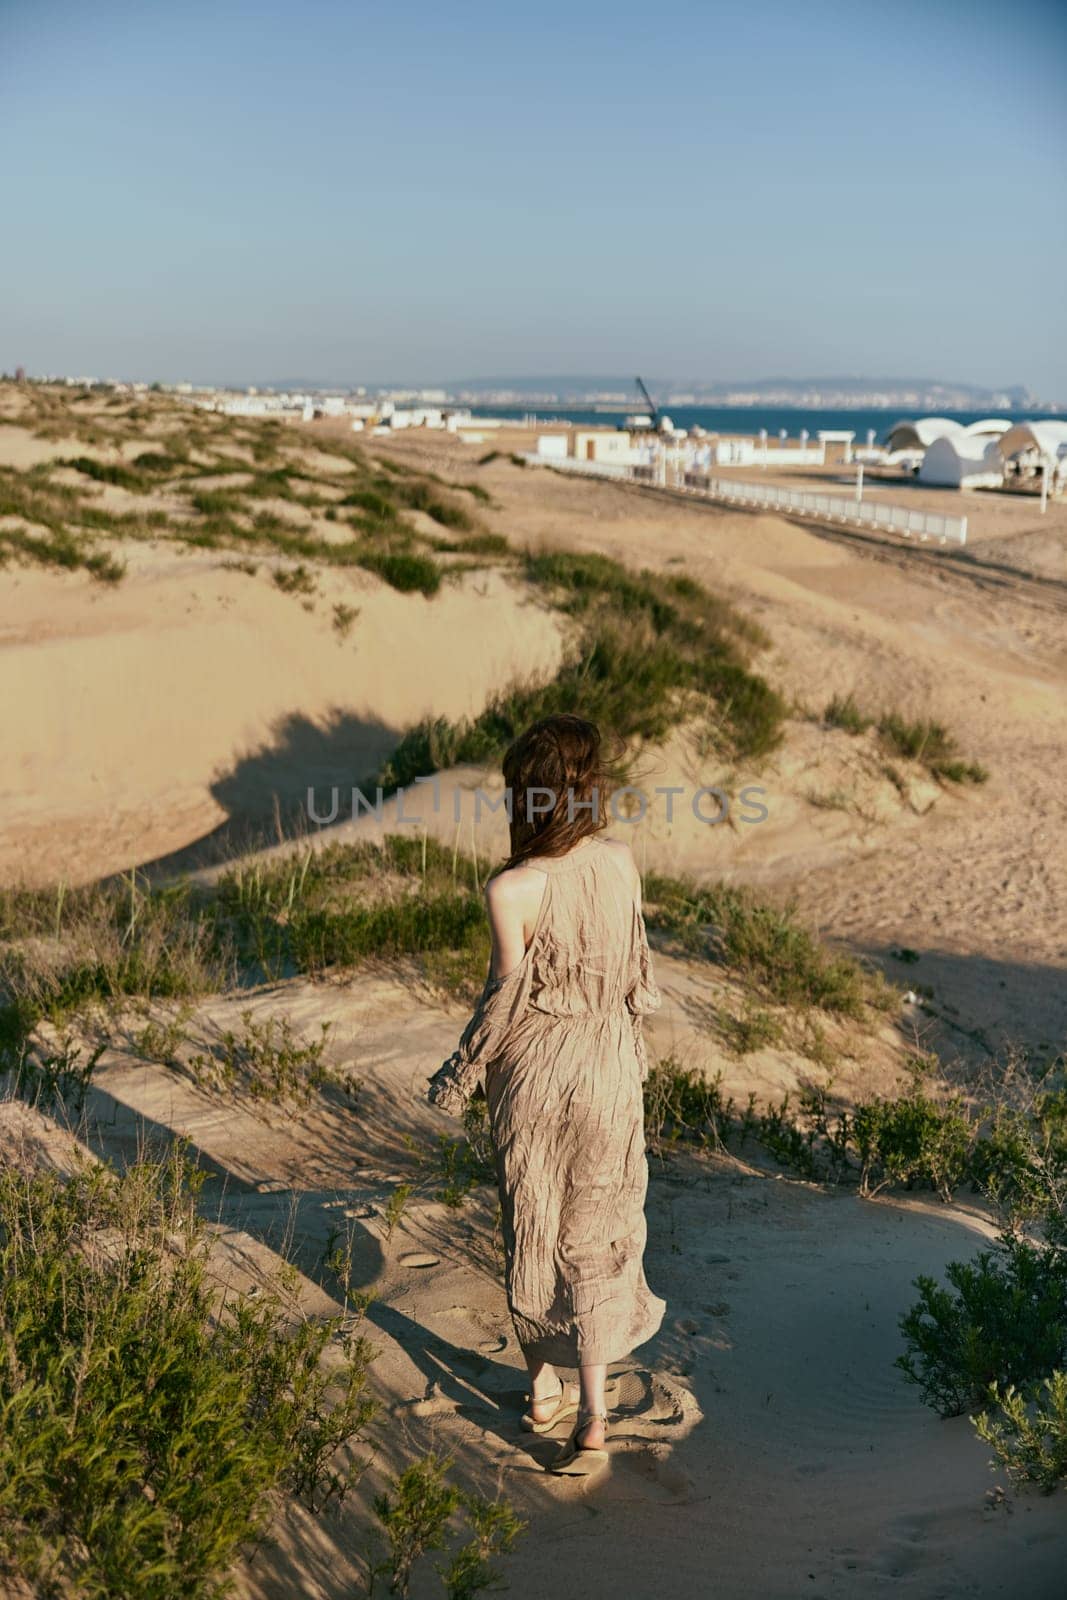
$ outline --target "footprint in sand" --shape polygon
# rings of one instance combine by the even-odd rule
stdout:
[[[666,1491],[672,1500],[687,1500],[691,1495],[694,1484],[693,1477],[674,1460],[671,1447],[660,1443],[650,1442],[624,1462],[644,1478]]]
[[[398,1265],[411,1269],[425,1269],[439,1265],[439,1258],[429,1253],[421,1252],[407,1252],[399,1256]]]
[[[423,1418],[439,1416],[446,1413],[455,1413],[456,1404],[442,1393],[439,1383],[433,1382],[427,1392],[421,1399],[408,1403],[396,1409],[403,1409],[407,1415]]]

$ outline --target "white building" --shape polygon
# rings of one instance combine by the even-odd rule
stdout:
[[[772,443],[749,437],[717,439],[710,445],[701,448],[706,451],[709,464],[742,467],[750,466],[821,465],[825,460],[825,442],[820,434],[819,444],[799,443],[790,444]]]
[[[537,439],[536,453],[542,458],[555,460],[568,458],[568,441],[565,434],[553,434],[551,435],[539,435]]]
[[[621,465],[632,465],[634,459],[629,432],[622,430],[614,432],[600,431],[575,431],[572,455],[578,460]]]

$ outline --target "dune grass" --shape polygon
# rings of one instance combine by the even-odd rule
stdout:
[[[121,464],[102,462],[92,458],[82,456],[65,460],[60,464],[73,469],[99,483],[116,486],[132,491],[141,491],[145,486],[144,479],[139,473]]]
[[[83,570],[99,582],[112,585],[120,582],[126,573],[126,563],[106,552],[95,550],[85,541],[64,530],[39,536],[20,529],[0,529],[0,569],[12,558],[22,564],[33,564],[72,571]]]
[[[468,535],[458,539],[450,540],[442,538],[434,540],[432,546],[435,551],[450,553],[506,557],[511,554],[511,547],[506,536],[490,532],[482,532]]]
[[[553,551],[526,553],[521,571],[577,623],[577,636],[559,671],[552,679],[513,686],[496,694],[478,716],[461,722],[429,718],[408,731],[379,776],[384,787],[396,788],[449,765],[497,761],[513,738],[535,719],[559,712],[580,712],[620,739],[656,741],[693,716],[707,716],[714,743],[726,755],[756,759],[769,753],[780,741],[787,707],[779,694],[747,665],[753,651],[766,642],[762,631],[727,602],[686,577],[633,572],[608,557]]]
[[[420,593],[429,598],[438,592],[441,584],[441,570],[429,556],[413,551],[362,551],[358,557],[358,565],[378,576],[401,593]]]
[[[829,951],[797,920],[793,910],[777,908],[759,901],[747,891],[723,885],[697,887],[692,881],[650,873],[645,880],[645,912],[648,925],[675,937],[684,949],[743,975],[767,998],[790,1008],[816,1008],[845,1017],[862,1019],[869,1009],[888,1011],[897,1004],[896,992],[877,971],[866,967],[850,955]]]
[[[988,780],[988,771],[979,763],[965,760],[960,756],[956,740],[941,723],[930,719],[909,720],[895,713],[888,713],[879,720],[878,731],[883,742],[891,752],[924,765],[934,777],[957,783],[968,782],[980,784]]]
[[[271,421],[250,425],[207,413],[194,414],[161,396],[133,408],[102,409],[90,421],[81,412],[78,393],[43,390],[32,396],[28,424],[52,438],[73,435],[94,448],[116,449],[138,439],[144,446],[129,464],[79,454],[19,472],[9,468],[0,473],[0,514],[18,517],[27,527],[4,530],[0,558],[85,569],[103,581],[118,582],[125,569],[120,559],[94,551],[86,535],[103,532],[114,538],[161,538],[203,549],[261,548],[326,565],[360,566],[405,593],[437,594],[444,575],[434,558],[435,550],[481,558],[506,554],[506,542],[487,532],[443,479],[391,463],[372,462],[357,448],[327,435],[310,439]],[[93,484],[113,485],[148,495],[164,490],[181,493],[184,508],[118,514],[102,507],[91,498]],[[290,518],[255,508],[264,498],[350,522],[349,541],[318,538]],[[452,540],[417,532],[409,515],[417,510],[429,516]],[[63,465],[86,478],[86,491],[52,481],[53,471]],[[309,446],[337,463],[309,469],[294,452]],[[241,482],[212,489],[211,478],[237,474]],[[476,485],[460,490],[481,501],[485,493]]]
[[[273,580],[277,587],[286,593],[297,595],[313,595],[316,591],[314,576],[305,565],[299,564],[292,568],[274,570]]]
[[[425,975],[438,986],[470,997],[484,978],[488,954],[488,933],[476,863],[426,837],[388,835],[382,847],[367,843],[330,847],[273,865],[256,862],[237,866],[219,880],[217,909],[230,928],[243,959],[272,974],[293,971],[320,973],[331,967],[355,965],[364,960],[419,956]]]
[[[368,961],[412,961],[432,988],[468,1000],[475,998],[488,970],[489,936],[482,891],[489,866],[414,832],[389,835],[381,846],[367,842],[312,849],[271,862],[256,858],[235,863],[211,888],[152,888],[134,876],[83,890],[0,892],[0,1049],[7,1051],[8,1067],[41,1021],[63,1026],[136,997],[177,1001],[257,981],[354,967]],[[861,1021],[894,1004],[894,990],[851,957],[826,950],[789,912],[765,905],[735,889],[652,876],[646,882],[647,922],[689,952],[714,961],[739,981],[754,1003],[742,1019],[734,1047],[754,1049],[777,1038],[781,1019],[767,1016],[768,1002],[799,1015],[820,1011]]]
[[[135,457],[132,463],[133,469],[140,473],[162,474],[170,476],[188,470],[190,464],[186,456],[164,450],[147,450]]]
[[[888,753],[923,765],[933,777],[949,782],[982,784],[988,780],[989,772],[980,763],[966,760],[960,755],[956,739],[941,723],[929,718],[908,718],[898,712],[887,712],[877,719],[861,710],[853,694],[835,696],[828,704],[823,714],[823,722],[828,726],[840,728],[853,735],[860,735],[875,726],[880,744]]]
[[[862,712],[851,692],[845,696],[835,696],[827,705],[823,719],[827,726],[838,728],[855,735],[865,732],[872,724],[873,719]]]
[[[197,898],[187,885],[154,890],[131,873],[130,878],[85,888],[42,891],[0,890],[0,1052],[16,1052],[42,1019],[60,1025],[100,1004],[106,1005],[130,996],[176,998],[228,989],[235,977],[234,953],[225,930],[216,924],[211,903]]]

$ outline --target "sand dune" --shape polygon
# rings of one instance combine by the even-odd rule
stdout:
[[[554,670],[562,644],[558,622],[497,574],[472,574],[431,600],[399,594],[365,571],[321,570],[309,610],[275,586],[269,560],[254,577],[212,559],[137,548],[126,580],[116,591],[87,595],[84,579],[25,573],[5,578],[8,597],[0,664],[7,758],[0,799],[3,816],[0,873],[32,882],[82,881],[166,855],[202,838],[235,817],[248,828],[270,822],[276,801],[287,814],[305,801],[307,787],[346,774],[351,784],[380,764],[408,725],[429,714],[457,717],[478,711],[494,686],[513,677]],[[343,636],[333,622],[337,604],[359,613]]]
[[[256,1278],[291,1238],[309,1312],[330,1308],[320,1260],[337,1221],[350,1225],[361,1284],[373,1288],[374,1381],[387,1406],[370,1484],[431,1446],[455,1456],[461,1482],[499,1483],[531,1527],[506,1569],[514,1595],[858,1596],[888,1586],[912,1600],[1061,1592],[1062,1506],[1027,1495],[1003,1504],[966,1418],[940,1423],[892,1367],[914,1276],[971,1255],[992,1227],[977,1207],[830,1193],[735,1158],[653,1158],[648,1278],[670,1307],[662,1334],[615,1373],[615,1450],[610,1475],[583,1491],[540,1471],[554,1444],[517,1431],[522,1372],[504,1302],[488,1191],[457,1214],[418,1191],[390,1238],[383,1213],[399,1182],[420,1180],[417,1150],[455,1128],[423,1103],[424,1080],[452,1046],[463,1019],[401,966],[313,984],[301,978],[197,1005],[189,1032],[210,1039],[250,1010],[310,1035],[330,1023],[330,1056],[362,1082],[356,1111],[326,1094],[307,1113],[227,1102],[135,1049],[141,1015],[117,1023],[91,1090],[86,1141],[97,1154],[128,1159],[148,1132],[186,1137],[209,1170],[220,1261],[238,1282]],[[1067,730],[1063,507],[1035,529],[1030,508],[994,511],[965,560],[515,467],[504,458],[482,468],[453,440],[386,442],[380,452],[492,492],[484,523],[516,544],[556,543],[695,577],[763,622],[771,641],[758,666],[793,705],[782,747],[762,764],[723,763],[687,727],[637,757],[643,784],[765,788],[766,823],[706,826],[683,804],[672,824],[656,809],[630,836],[643,868],[754,885],[769,899],[794,899],[808,924],[922,987],[927,997],[872,1027],[833,1035],[837,1091],[845,1097],[894,1089],[909,1042],[975,1061],[1011,1040],[1046,1058],[1065,1039],[1066,809],[1062,767]],[[130,570],[118,588],[93,587],[86,576],[8,566],[1,575],[0,686],[6,759],[0,799],[0,872],[10,882],[84,881],[133,866],[212,871],[210,848],[290,826],[308,791],[358,783],[423,715],[469,716],[513,677],[552,672],[566,643],[566,623],[492,565],[449,580],[434,598],[398,593],[361,569],[315,566],[313,595],[282,593],[272,574],[292,562],[252,551],[253,576],[228,553],[146,542],[123,545]],[[788,1045],[731,1055],[708,1020],[739,1000],[731,975],[665,950],[657,957],[666,1004],[650,1028],[653,1051],[722,1075],[726,1093],[772,1099],[802,1082],[812,1063]],[[245,1600],[347,1600],[368,1532],[367,1495],[341,1517],[316,1521],[287,1505],[274,1547],[240,1577]],[[830,696],[852,694],[865,709],[937,717],[991,773],[985,786],[956,789],[905,763],[893,778],[873,734],[852,737],[821,719]],[[487,862],[503,850],[503,819],[487,815],[472,833],[472,790],[500,782],[484,768],[442,771],[436,812],[422,794],[385,801],[382,820],[343,821],[310,840],[318,845],[413,825]],[[25,1106],[0,1104],[0,1153],[67,1162],[70,1137]],[[24,467],[81,449],[0,428],[0,450]],[[300,435],[303,460],[340,470]],[[264,853],[304,851],[304,836]],[[359,612],[340,629],[335,607]],[[894,969],[902,945],[917,959]]]

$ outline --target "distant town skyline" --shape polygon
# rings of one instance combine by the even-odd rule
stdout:
[[[172,381],[269,383],[275,373],[312,372],[322,383],[461,383],[463,373],[661,372],[801,376],[811,372],[935,371],[990,390],[1022,384],[1043,400],[1067,402],[1067,300],[1060,281],[1067,252],[1067,7],[1045,0],[949,6],[772,0],[757,9],[681,0],[661,19],[631,0],[545,0],[535,14],[474,0],[455,11],[413,0],[402,12],[346,0],[188,0],[180,7],[135,6],[127,0],[6,0],[0,11],[0,132],[7,155],[0,185],[11,240],[0,261],[0,367]]]
[[[988,408],[1016,411],[1067,411],[1067,401],[1036,395],[1025,385],[979,386],[925,378],[819,377],[807,375],[799,378],[737,379],[716,382],[653,377],[648,380],[658,403],[721,407],[773,404],[807,410],[830,409],[868,410],[911,406],[923,410],[967,411]],[[271,378],[253,384],[240,380],[210,383],[184,379],[149,380],[119,373],[59,373],[29,374],[30,381],[132,385],[139,389],[162,387],[177,392],[297,393],[414,396],[425,402],[467,401],[531,403],[549,400],[561,403],[615,401],[629,409],[642,409],[636,380],[620,375],[513,375],[423,382],[415,378],[359,383],[354,379],[337,383],[308,375]],[[14,372],[16,382],[28,377],[21,365]]]

